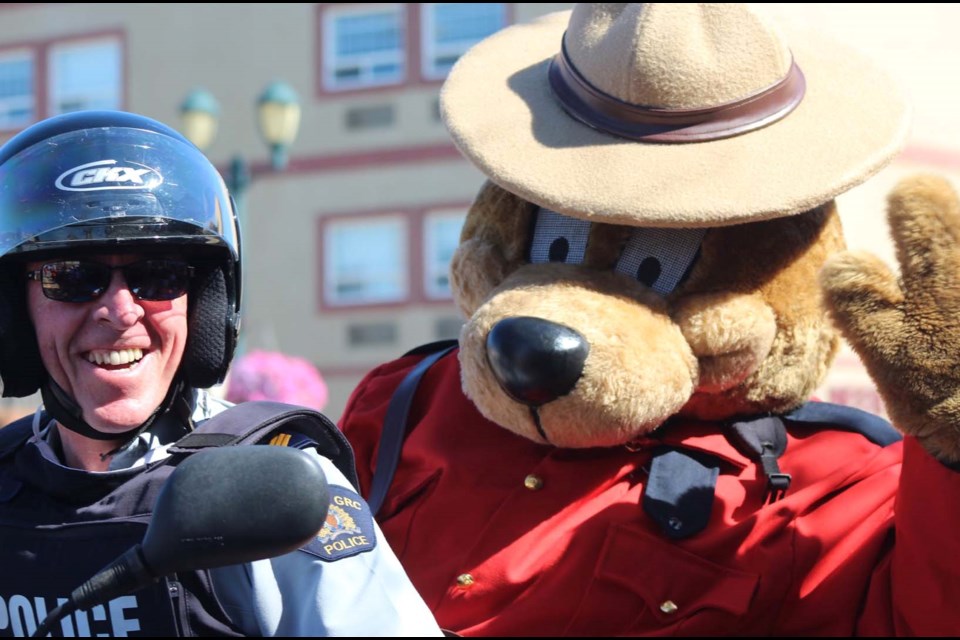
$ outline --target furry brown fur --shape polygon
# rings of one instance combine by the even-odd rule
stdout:
[[[900,281],[883,262],[865,253],[843,253],[830,261],[821,274],[828,305],[847,338],[860,355],[882,394],[891,417],[900,430],[916,436],[933,455],[946,462],[960,462],[960,358],[956,357],[960,339],[960,286],[956,283],[960,268],[960,204],[948,181],[933,176],[920,176],[902,181],[889,197],[889,221],[901,270]]]
[[[488,182],[471,208],[453,264],[452,281],[457,301],[468,318],[460,337],[464,390],[486,417],[517,434],[567,448],[619,445],[651,432],[674,414],[714,420],[744,414],[785,411],[804,402],[823,377],[839,342],[819,302],[817,273],[829,255],[844,247],[840,224],[833,202],[798,216],[707,230],[698,257],[684,283],[665,297],[613,269],[632,227],[593,223],[582,264],[529,264],[526,255],[537,207]],[[487,334],[501,319],[521,316],[540,318],[575,330],[584,337],[590,349],[580,377],[571,391],[538,408],[542,436],[529,407],[506,392],[490,366],[486,345]]]

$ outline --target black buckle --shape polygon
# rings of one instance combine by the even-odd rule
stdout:
[[[767,490],[765,502],[771,504],[785,497],[791,481],[791,474],[777,473],[768,476]]]
[[[763,451],[761,454],[761,461],[763,469],[768,481],[765,499],[765,503],[771,504],[783,498],[789,488],[792,478],[790,474],[781,472],[777,462],[776,456],[772,450],[772,444],[765,442],[762,443]]]

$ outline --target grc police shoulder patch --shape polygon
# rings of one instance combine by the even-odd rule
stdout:
[[[360,496],[345,487],[331,484],[329,488],[331,502],[325,523],[318,535],[301,550],[327,561],[335,561],[375,549],[377,543],[373,517],[370,508]]]

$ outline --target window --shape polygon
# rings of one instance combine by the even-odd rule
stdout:
[[[352,89],[401,83],[404,79],[406,72],[405,12],[402,4],[370,5],[362,7],[333,9],[325,14],[323,20],[323,86],[329,90]]]
[[[471,46],[505,26],[507,17],[507,5],[503,3],[424,3],[421,16],[422,28],[422,73],[425,78],[434,80],[444,78],[457,60]]]
[[[434,84],[444,79],[454,64],[470,47],[503,28],[514,18],[511,3],[384,3],[363,5],[359,3],[321,3],[317,5],[320,70],[317,74],[319,93],[344,92],[411,84]]]
[[[48,88],[49,94],[48,113],[52,115],[86,109],[119,109],[121,104],[121,49],[119,40],[115,38],[57,43],[50,48]]]
[[[24,127],[36,119],[34,93],[34,61],[32,52],[27,49],[0,53],[0,130]]]
[[[427,297],[433,299],[447,299],[451,297],[449,270],[453,255],[459,244],[460,234],[466,215],[461,209],[453,211],[437,211],[428,213],[424,219],[424,290]]]
[[[49,116],[85,109],[123,109],[123,34],[99,35],[73,36],[56,41],[40,42],[0,51],[0,130],[20,129]]]
[[[406,219],[399,216],[381,216],[330,222],[324,233],[324,289],[326,302],[332,305],[370,304],[394,302],[405,300],[409,296],[407,248],[408,244]]]

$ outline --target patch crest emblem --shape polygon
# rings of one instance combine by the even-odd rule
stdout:
[[[368,505],[359,495],[344,487],[331,484],[329,488],[331,501],[325,523],[316,537],[300,549],[327,561],[335,561],[374,549],[377,545],[373,517]]]

